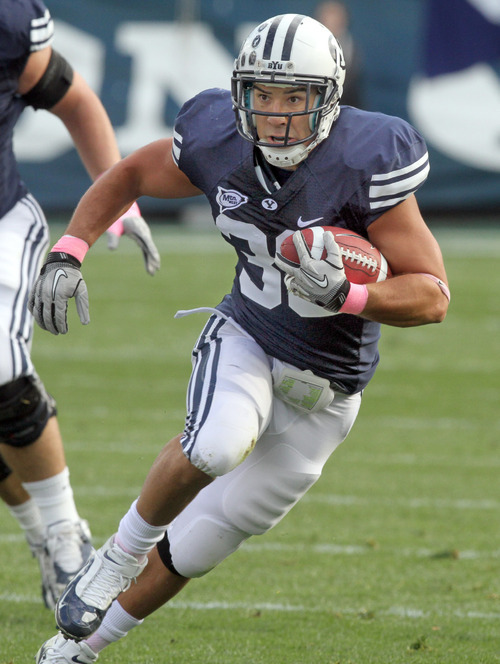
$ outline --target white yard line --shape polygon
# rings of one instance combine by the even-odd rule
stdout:
[[[277,603],[213,602],[185,602],[173,600],[161,610],[225,611],[241,610],[246,611],[265,611],[283,613],[326,613],[338,615],[362,615],[366,609],[339,606],[334,604],[322,606],[311,606]],[[452,616],[460,619],[479,620],[500,620],[500,612],[486,612],[451,610],[441,610],[437,609],[430,611],[412,607],[394,606],[387,609],[374,610],[375,616],[394,616],[414,620],[443,616],[448,617]],[[19,604],[17,603],[41,604],[42,600],[36,595],[27,595],[12,593],[0,593],[0,601],[6,603]]]
[[[445,552],[428,548],[414,548],[408,547],[404,548],[384,547],[378,548],[367,545],[344,545],[328,543],[319,543],[311,545],[297,543],[261,542],[258,538],[244,543],[240,550],[249,553],[274,552],[280,553],[301,554],[306,553],[314,555],[342,556],[347,557],[352,556],[377,555],[392,556],[394,557],[424,559],[438,556],[454,558],[462,560],[500,560],[500,549],[487,551],[469,550]],[[24,536],[20,533],[14,534],[0,534],[0,544],[25,543]],[[105,542],[95,541],[93,545],[98,546]]]

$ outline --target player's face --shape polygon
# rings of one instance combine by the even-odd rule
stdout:
[[[253,87],[253,108],[257,111],[279,114],[272,116],[254,115],[254,121],[259,139],[277,147],[284,144],[289,118],[284,115],[280,117],[279,113],[303,112],[307,105],[307,94],[306,89],[295,86],[286,87],[256,83]],[[288,134],[288,144],[304,139],[310,135],[309,115],[292,117]]]

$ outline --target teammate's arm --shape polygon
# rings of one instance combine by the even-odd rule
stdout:
[[[96,179],[121,158],[111,122],[100,100],[84,80],[57,51],[48,47],[31,54],[21,75],[18,86],[18,92],[32,107],[48,110],[62,121],[69,133],[82,161],[92,180]],[[150,229],[142,216],[136,201],[132,200],[130,205],[123,210],[121,214],[108,229],[108,247],[116,250],[121,235],[126,235],[136,242],[143,254],[146,271],[152,275],[160,268],[160,257],[151,235]]]
[[[120,159],[120,155],[112,125],[106,112],[99,98],[77,72],[72,72],[72,82],[59,100],[47,110],[59,117],[68,130],[83,163],[92,180],[96,178]],[[41,80],[49,65],[53,52],[51,46],[30,55],[24,70],[19,79],[18,92],[22,95],[28,95]]]
[[[82,162],[93,181],[106,170],[119,160],[121,156],[117,144],[113,128],[106,112],[100,100],[79,73],[75,71],[72,84],[66,95],[49,111],[61,119],[71,136]]]

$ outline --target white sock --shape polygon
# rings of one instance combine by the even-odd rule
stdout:
[[[23,486],[37,504],[43,524],[46,527],[63,520],[78,521],[79,517],[74,500],[72,490],[69,479],[69,469],[66,467],[62,472],[47,479],[35,482],[24,482]]]
[[[129,631],[134,627],[141,624],[144,620],[139,620],[133,617],[123,609],[116,599],[111,605],[105,616],[103,622],[95,633],[90,636],[86,641],[95,653],[98,653],[110,644],[126,636]]]
[[[115,537],[117,544],[127,552],[138,557],[147,555],[148,552],[152,550],[157,543],[163,539],[167,526],[153,526],[147,523],[139,514],[137,510],[137,499],[131,506],[129,510],[120,522],[118,531]]]
[[[12,506],[7,505],[10,514],[15,518],[31,544],[41,544],[43,540],[44,534],[42,519],[38,508],[34,500],[31,498],[20,505]]]

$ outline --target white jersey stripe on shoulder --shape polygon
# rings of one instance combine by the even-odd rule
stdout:
[[[425,164],[429,160],[427,151],[420,159],[410,165],[385,174],[374,174],[371,179],[372,182],[382,181],[396,178],[404,175],[410,172],[415,171]]]
[[[38,51],[50,45],[53,39],[54,33],[54,25],[50,14],[47,9],[44,16],[31,21],[30,39],[31,41],[30,51]]]
[[[410,189],[413,190],[419,186],[426,178],[430,169],[429,164],[427,164],[425,168],[410,177],[388,184],[380,185],[372,185],[369,189],[369,194],[370,200],[378,198],[401,193]]]
[[[47,8],[43,16],[38,18],[35,18],[31,20],[31,27],[33,28],[37,28],[42,26],[46,26],[53,21],[52,20],[50,13],[48,9]]]
[[[175,145],[177,144],[173,143],[172,146],[172,155],[173,159],[177,166],[179,165],[180,152],[180,148]]]
[[[389,208],[393,207],[407,198],[413,192],[411,191],[404,195],[397,198],[388,199],[375,202],[370,202],[370,210],[378,210],[382,208]]]
[[[183,140],[181,135],[175,131],[173,132],[172,155],[175,162],[177,166],[179,163],[180,154]]]

